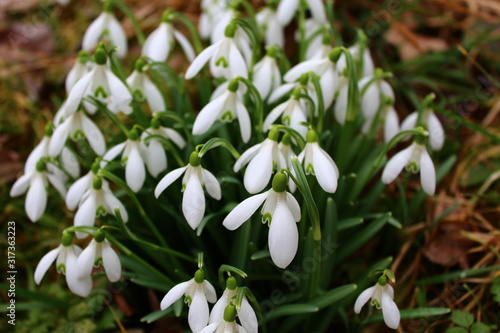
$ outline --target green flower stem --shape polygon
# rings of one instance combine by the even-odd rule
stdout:
[[[238,152],[232,145],[228,140],[220,138],[213,138],[208,141],[205,144],[201,145],[201,149],[199,151],[198,156],[201,158],[211,149],[215,148],[220,146],[227,149],[235,159],[237,159],[241,156]],[[197,147],[198,148],[199,144]]]
[[[332,197],[327,197],[326,203],[325,220],[324,220],[322,233],[324,236],[324,241],[327,242],[326,247],[328,250],[332,250],[332,245],[337,244],[338,234],[338,215],[337,206]],[[333,269],[334,265],[334,252],[330,253],[328,255],[323,262],[323,269],[321,272],[320,280],[320,284],[321,288],[327,290],[331,282],[331,273]]]
[[[201,53],[203,50],[203,46],[197,30],[196,28],[190,19],[189,19],[184,15],[178,12],[173,12],[172,15],[173,18],[177,19],[183,23],[190,32],[195,50],[197,54]]]
[[[343,44],[342,38],[335,26],[335,22],[337,22],[336,18],[335,20],[334,0],[327,0],[325,8],[326,8],[326,12],[330,26],[330,30],[334,43],[334,45],[339,46]]]
[[[107,107],[98,100],[95,98],[91,96],[83,98],[93,104],[94,105],[108,117],[127,137],[129,136],[129,132],[125,125],[121,122],[115,114],[107,109]]]
[[[295,141],[297,145],[301,151],[304,149],[306,142],[300,133],[299,133],[295,130],[287,126],[283,125],[272,125],[277,128],[282,132],[290,134],[290,135]]]
[[[230,265],[224,264],[222,265],[221,265],[218,271],[219,283],[220,281],[221,286],[225,286],[224,272],[231,276],[231,273],[234,273],[242,277],[242,278],[246,278],[248,275],[242,270]]]
[[[175,121],[181,125],[186,136],[189,142],[194,146],[194,141],[190,131],[189,130],[186,124],[186,123],[179,115],[172,111],[162,111],[160,112],[156,112],[155,115],[159,117],[171,119]]]
[[[145,38],[144,34],[140,27],[139,23],[133,12],[123,1],[119,0],[111,0],[110,2],[117,6],[132,22],[135,34],[136,35],[138,40],[141,45],[145,42]]]
[[[315,88],[317,96],[318,96],[318,104],[316,109],[317,111],[317,122],[316,129],[318,133],[322,133],[324,118],[325,109],[324,108],[324,102],[323,95],[321,87],[319,80],[319,77],[314,73],[310,72],[309,74]]]
[[[251,26],[248,22],[240,18],[236,18],[232,20],[239,26],[245,30],[251,41],[251,45],[256,45],[254,46],[260,45],[258,34],[256,29]],[[260,58],[260,47],[253,47],[252,50],[252,59],[250,68],[248,70],[250,79],[251,77],[252,79],[253,72],[253,68],[254,66]]]
[[[423,114],[424,112],[429,106],[435,98],[436,97],[434,93],[429,93],[424,99],[420,105],[418,109],[418,115],[415,128],[416,127],[423,127],[423,123],[422,125],[423,119]]]
[[[264,108],[262,99],[260,95],[260,94],[251,81],[242,77],[238,77],[237,79],[245,84],[247,87],[254,103],[255,103],[255,117],[255,121],[257,125],[257,131],[259,135],[262,135],[263,129],[263,118]]]
[[[181,167],[185,166],[185,162],[184,161],[180,156],[177,151],[172,144],[170,140],[160,135],[153,134],[149,134],[144,140],[145,141],[152,139],[150,138],[155,138],[160,140],[167,146],[167,150],[171,152],[179,166]]]
[[[298,19],[299,41],[299,62],[301,62],[305,60],[306,50],[307,52],[306,33],[306,26],[305,28],[306,20],[306,4],[304,0],[299,0],[299,14]]]

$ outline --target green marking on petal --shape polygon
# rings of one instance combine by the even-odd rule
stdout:
[[[233,121],[234,117],[232,111],[228,110],[221,115],[220,120],[228,123]]]
[[[100,94],[102,98],[107,98],[108,96],[108,95],[105,90],[102,86],[99,86],[99,88],[98,86],[94,92],[94,96],[97,98],[98,98]]]
[[[407,171],[415,174],[416,173],[419,171],[419,165],[415,162],[411,162],[406,165],[405,170]]]
[[[104,216],[108,213],[107,212],[106,208],[101,205],[99,205],[96,210],[96,216]]]
[[[85,136],[84,132],[80,129],[77,130],[73,133],[72,138],[75,141],[79,141],[85,138]]]
[[[218,59],[217,60],[215,64],[216,66],[220,66],[222,63],[222,67],[227,68],[228,68],[228,63],[226,59],[224,58],[226,57],[221,57]]]
[[[305,171],[307,175],[315,175],[315,173],[313,165],[310,162],[308,165],[307,163],[306,169]]]
[[[272,214],[268,213],[265,213],[262,217],[262,223],[264,224],[268,223],[266,224],[270,225],[272,218]]]
[[[188,295],[186,295],[184,299],[184,302],[189,306],[190,306],[192,301],[192,297]]]
[[[59,264],[56,268],[57,272],[60,273],[65,274],[66,268],[64,263]]]
[[[102,263],[102,258],[101,257],[97,258],[94,262],[94,267],[99,267]]]

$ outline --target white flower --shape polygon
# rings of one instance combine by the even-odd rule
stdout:
[[[225,13],[225,9],[227,8],[227,0],[202,0],[201,3],[202,12],[199,19],[198,28],[199,33],[201,38],[208,39],[211,35],[215,29],[214,28],[215,24],[220,21],[221,16]]]
[[[207,132],[216,120],[218,119],[224,122],[231,122],[235,119],[238,119],[242,138],[245,143],[249,141],[251,134],[251,123],[248,111],[244,105],[242,98],[242,94],[238,93],[238,89],[239,85],[238,80],[232,80],[228,86],[227,90],[218,97],[206,105],[199,113],[193,125],[193,135],[200,135]]]
[[[217,299],[215,289],[208,281],[204,280],[204,275],[202,270],[198,270],[195,274],[194,278],[188,281],[179,284],[173,287],[163,298],[160,305],[161,310],[165,310],[184,295],[186,303],[189,305],[188,322],[193,333],[199,333],[203,328],[207,326],[209,318],[209,307],[207,302],[214,303]]]
[[[277,16],[282,25],[286,25],[289,24],[298,8],[300,0],[283,0],[279,2],[277,9]],[[306,3],[309,8],[314,19],[320,22],[327,23],[327,19],[324,6],[323,1],[319,0],[306,0]]]
[[[155,188],[155,193],[156,199],[169,186],[184,173],[182,181],[183,192],[182,209],[185,218],[193,230],[197,228],[203,217],[205,209],[205,197],[202,189],[204,185],[209,195],[216,200],[220,200],[221,196],[221,190],[220,185],[214,175],[205,169],[201,167],[201,160],[198,156],[198,152],[193,152],[190,157],[189,165],[174,170],[164,176]]]
[[[301,214],[299,205],[296,199],[289,193],[285,191],[288,180],[286,175],[280,172],[274,176],[272,189],[263,193],[255,195],[245,200],[233,209],[223,221],[223,225],[230,230],[235,230],[251,217],[261,204],[264,203],[261,213],[263,217],[263,223],[269,222],[270,226],[268,241],[269,249],[272,261],[279,267],[284,269],[289,265],[295,256],[298,246],[298,230],[295,222],[300,221]]]
[[[257,13],[255,18],[260,29],[264,36],[266,46],[276,45],[283,50],[284,44],[285,39],[284,34],[284,28],[278,19],[276,11],[268,7],[265,7]]]
[[[307,117],[309,113],[306,107],[296,95],[295,90],[294,91],[288,100],[282,103],[277,106],[268,114],[263,123],[263,127],[265,131],[269,130],[274,122],[281,116],[282,123],[290,127],[300,133],[304,137],[308,129],[300,123],[307,122]],[[300,92],[300,88],[296,88],[298,93]]]
[[[334,193],[337,187],[339,175],[339,171],[335,163],[331,157],[319,146],[317,133],[313,130],[309,130],[307,134],[307,142],[303,151],[298,156],[299,161],[304,164],[305,173],[315,175],[319,183],[323,190],[330,193]]]
[[[348,77],[341,75],[339,79],[338,88],[338,93],[335,99],[334,108],[334,114],[335,118],[339,123],[343,125],[345,121],[347,110],[348,103],[349,81]]]
[[[161,93],[158,87],[150,80],[146,74],[142,71],[141,64],[145,64],[140,59],[136,64],[136,69],[132,73],[126,80],[134,96],[140,101],[146,100],[150,109],[152,113],[166,110],[165,102]]]
[[[362,59],[363,63],[362,77],[373,76],[375,70],[374,63],[369,50],[366,46],[364,50]],[[355,64],[359,64],[361,60],[359,52],[359,45],[354,45],[348,48],[348,49],[352,56]],[[339,73],[342,73],[347,66],[347,61],[344,54],[342,54],[337,64],[337,69]]]
[[[10,191],[10,196],[13,197],[19,196],[27,191],[25,202],[25,210],[27,215],[32,222],[36,222],[43,214],[46,208],[47,200],[47,192],[46,188],[49,182],[60,192],[62,197],[64,197],[66,191],[63,183],[61,179],[47,171],[46,163],[41,160],[36,164],[35,170],[27,172],[16,181]]]
[[[186,72],[185,77],[186,79],[190,79],[194,77],[209,60],[210,62],[210,69],[213,76],[218,78],[220,77],[224,77],[229,80],[239,76],[246,78],[248,77],[248,68],[244,58],[235,41],[236,25],[232,23],[226,28],[225,36],[217,42],[204,50],[195,58]]]
[[[86,191],[92,189],[92,185],[99,167],[99,164],[95,163],[92,166],[92,170],[90,171],[84,176],[80,178],[71,185],[68,190],[65,200],[67,208],[73,211],[78,205]]]
[[[80,79],[91,70],[93,64],[90,60],[90,55],[85,51],[80,51],[77,59],[74,65],[69,72],[67,76],[65,81],[65,85],[66,93],[68,94],[79,79]]]
[[[108,278],[111,282],[115,282],[119,280],[121,276],[121,264],[118,256],[107,239],[101,239],[100,232],[102,235],[102,231],[98,231],[92,240],[79,256],[77,262],[77,277],[80,279],[84,279],[91,276],[93,267],[99,267],[101,262]]]
[[[276,54],[276,50],[272,47],[270,47],[266,56],[263,57],[262,60],[257,63],[254,68],[253,83],[259,92],[262,99],[263,100],[267,99],[271,92],[277,89],[281,84],[281,74],[277,62],[275,52]]]
[[[110,41],[113,46],[117,46],[117,55],[120,57],[124,57],[127,52],[127,38],[125,32],[113,13],[110,12],[111,8],[104,8],[104,10],[90,25],[84,35],[82,43],[82,49],[89,52],[94,50],[94,49],[102,38]]]
[[[143,154],[144,146],[138,139],[138,134],[134,128],[130,133],[130,139],[129,139],[122,143],[117,145],[109,150],[103,157],[104,162],[101,162],[101,169],[106,165],[106,161],[110,161],[112,160],[121,153],[122,161],[125,165],[125,177],[127,185],[135,192],[139,191],[144,183],[146,176]]]
[[[89,144],[96,154],[100,156],[105,153],[106,146],[104,137],[100,130],[91,119],[87,117],[83,111],[77,111],[69,116],[60,124],[56,127],[52,136],[48,149],[49,155],[53,157],[58,156],[63,149],[69,135],[72,140],[77,141],[85,137],[88,140]]]
[[[390,159],[383,170],[382,177],[382,181],[387,184],[393,181],[399,174],[403,168],[414,173],[418,172],[420,169],[420,178],[422,187],[425,193],[429,195],[433,195],[435,191],[436,181],[436,172],[432,160],[429,155],[424,144],[420,144],[414,141],[410,146],[399,152]]]
[[[77,259],[82,250],[79,247],[71,244],[71,236],[65,234],[63,237],[63,243],[58,247],[48,252],[40,261],[35,270],[34,276],[34,280],[37,285],[40,284],[43,277],[52,263],[56,261],[57,272],[65,274],[67,283],[70,290],[74,293],[80,296],[85,297],[89,295],[92,288],[92,279],[90,275],[82,278],[78,278],[77,273]]]
[[[361,79],[358,83],[359,90],[365,92],[361,97],[361,109],[362,113],[365,118],[365,122],[363,128],[363,132],[367,133],[370,128],[370,125],[377,113],[377,112],[384,102],[384,98],[388,98],[394,101],[395,97],[392,87],[385,81],[381,79],[373,80],[373,76]]]
[[[426,129],[429,133],[429,139],[432,150],[441,150],[444,144],[445,135],[443,127],[437,116],[435,115],[434,111],[430,109],[423,110],[422,121],[426,125]],[[413,112],[404,119],[401,125],[401,131],[409,130],[414,129],[417,125],[418,112]]]
[[[124,206],[120,200],[116,198],[110,189],[107,181],[100,178],[100,177],[93,178],[92,188],[88,189],[82,196],[79,202],[79,207],[74,218],[74,226],[94,226],[96,216],[103,216],[108,214],[115,215],[114,209],[118,208],[124,222],[128,222],[128,215]],[[76,232],[76,236],[79,238],[83,238],[87,235],[82,232]],[[83,187],[84,181],[77,186]]]
[[[239,325],[236,321],[236,316],[240,317],[236,308],[233,304],[229,304],[222,308],[222,312],[217,314],[218,319],[214,321],[210,320],[210,324],[199,333],[246,333],[248,332],[244,327]],[[257,328],[251,331],[257,333]],[[214,311],[212,309],[211,318]]]
[[[248,164],[244,178],[244,185],[246,190],[252,194],[257,193],[263,190],[269,182],[274,169],[279,170],[286,167],[286,162],[278,147],[277,141],[279,133],[277,129],[273,128],[269,133],[268,137],[261,143],[253,146],[244,152],[236,162],[233,169],[237,173],[244,165]]]
[[[157,177],[162,171],[166,170],[167,166],[167,156],[161,140],[155,136],[159,136],[172,141],[180,148],[184,148],[186,143],[182,136],[172,129],[160,126],[158,119],[153,118],[151,122],[152,127],[145,130],[141,136],[141,140],[145,140],[143,149],[144,161],[149,172],[153,177]],[[148,138],[149,135],[155,135],[153,137]]]
[[[132,96],[126,85],[116,76],[111,71],[106,64],[106,56],[103,50],[98,50],[95,55],[96,63],[91,71],[82,77],[74,86],[71,90],[66,101],[61,108],[62,110],[58,111],[58,115],[64,118],[74,113],[78,108],[84,97],[91,96],[99,100],[107,105],[108,109],[114,113],[122,112],[129,115],[132,111],[130,104],[132,100]],[[84,103],[87,109],[90,113],[94,113],[96,109],[95,106],[85,101]]]
[[[377,309],[382,309],[384,321],[389,328],[396,329],[398,328],[400,320],[400,313],[397,306],[393,300],[394,296],[394,289],[388,284],[382,285],[377,282],[377,284],[363,291],[358,297],[355,303],[354,308],[355,313],[360,313],[362,308],[370,298],[371,300],[371,306],[375,305]]]
[[[175,29],[171,23],[170,13],[166,12],[164,14],[163,20],[160,24],[147,38],[144,43],[142,50],[142,55],[146,56],[157,62],[165,62],[174,46],[174,39],[178,41],[187,59],[191,62],[195,57],[195,53],[188,39],[181,33]]]

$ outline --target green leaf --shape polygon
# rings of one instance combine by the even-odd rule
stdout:
[[[273,319],[284,316],[300,314],[319,312],[319,307],[314,305],[308,304],[288,304],[290,305],[285,305],[278,307],[271,311],[266,314],[264,319],[266,322]]]
[[[473,315],[466,311],[462,310],[453,310],[451,316],[451,320],[456,324],[463,327],[468,327],[473,324],[474,319]]]
[[[447,328],[446,333],[469,333],[469,331],[468,330],[461,327],[453,327],[448,329]]]
[[[344,299],[348,295],[358,288],[357,287],[356,284],[350,284],[348,285],[342,286],[328,291],[323,294],[315,299],[311,300],[311,304],[316,305],[320,310],[335,303],[340,300]]]
[[[338,229],[338,231],[349,229],[359,225],[363,223],[364,219],[360,217],[356,217],[354,218],[350,218],[343,220],[339,222],[337,227]]]
[[[471,333],[487,333],[491,332],[491,328],[485,324],[480,322],[477,322],[473,324],[471,328]]]
[[[140,319],[141,322],[145,322],[149,324],[156,321],[157,320],[167,316],[168,315],[172,313],[172,307],[169,307],[169,308],[165,310],[161,310],[155,311],[145,316]]]
[[[417,281],[414,283],[420,285],[433,284],[438,284],[447,281],[462,279],[472,276],[480,275],[486,273],[497,270],[500,270],[500,264],[495,266],[491,266],[474,269],[459,271],[447,273],[428,278],[425,278]]]
[[[401,319],[410,319],[430,317],[438,316],[446,314],[450,312],[450,309],[446,308],[438,307],[430,307],[426,308],[405,309],[400,311]],[[381,312],[378,312],[366,320],[365,324],[377,322],[381,322],[383,320],[383,316]]]
[[[270,255],[269,250],[265,249],[265,250],[258,251],[254,253],[251,257],[251,260],[258,260],[270,257]]]

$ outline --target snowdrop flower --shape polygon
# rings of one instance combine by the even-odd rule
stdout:
[[[377,306],[375,307],[382,310],[384,321],[389,328],[394,329],[398,328],[400,320],[400,313],[397,306],[393,300],[394,296],[394,289],[387,283],[387,279],[385,275],[382,275],[379,279],[376,285],[365,290],[357,297],[354,307],[354,311],[359,314],[363,306],[371,299],[371,305]]]
[[[281,84],[281,75],[277,61],[276,56],[278,51],[275,46],[272,46],[267,48],[267,54],[256,64],[254,68],[253,83],[259,92],[261,96],[262,100],[267,99],[272,91],[276,90]]]
[[[277,17],[281,24],[285,26],[289,24],[298,8],[300,0],[283,0],[278,4],[277,11]],[[327,23],[327,19],[324,6],[323,1],[319,0],[306,0],[305,2],[310,10],[313,17],[316,20],[323,23]]]
[[[116,198],[110,189],[108,183],[100,177],[94,177],[92,183],[92,187],[84,193],[79,202],[79,207],[74,218],[74,226],[94,226],[96,216],[103,216],[108,214],[115,215],[114,209],[118,208],[124,222],[128,222],[128,215],[125,207],[120,200]],[[87,234],[77,231],[76,234],[77,238],[84,238]],[[79,186],[85,185],[82,181]]]
[[[144,160],[149,173],[155,178],[163,171],[167,169],[167,157],[162,140],[154,136],[159,136],[171,141],[181,149],[184,149],[186,143],[182,136],[172,129],[161,126],[158,117],[153,117],[151,121],[151,127],[147,129],[142,133],[141,138],[144,142],[143,150]]]
[[[286,164],[286,168],[291,172],[293,176],[295,176],[295,172],[293,167],[292,160],[293,157],[296,157],[296,155],[292,148],[292,140],[290,134],[286,133],[283,137],[278,146],[281,152],[284,157]],[[289,177],[289,181],[288,185],[291,193],[293,193],[296,189],[296,185],[294,181],[290,178]]]
[[[233,322],[225,317],[227,306],[231,305],[231,301],[236,297],[238,291],[237,280],[231,275],[226,281],[226,288],[221,296],[214,306],[210,314],[209,322],[212,327],[216,327],[225,320],[228,323]],[[258,333],[258,323],[256,315],[253,309],[249,303],[247,297],[243,296],[241,304],[239,308],[236,308],[236,313],[239,318],[244,330],[249,333]],[[218,331],[216,329],[210,332]]]
[[[423,142],[414,141],[411,145],[395,155],[389,160],[384,169],[382,175],[382,181],[386,184],[391,183],[406,166],[406,171],[411,171],[412,173],[416,173],[420,171],[420,178],[422,187],[425,193],[429,195],[434,195],[436,184],[436,172],[432,160],[429,155]],[[420,139],[417,141],[424,141]]]
[[[92,120],[86,116],[83,111],[77,111],[69,116],[60,124],[56,127],[52,136],[48,149],[50,156],[54,157],[59,155],[62,151],[69,135],[72,140],[77,141],[86,138],[89,144],[96,154],[100,156],[104,154],[106,146],[104,137],[100,130]]]
[[[210,46],[200,53],[194,60],[186,72],[185,77],[186,79],[190,79],[194,77],[209,60],[210,62],[210,71],[215,78],[224,77],[229,80],[239,76],[246,78],[248,77],[248,68],[244,58],[241,52],[238,48],[234,37],[237,29],[237,24],[231,23],[226,28],[224,37],[214,44]]]
[[[239,84],[238,79],[233,79],[229,84],[226,91],[218,97],[206,105],[199,113],[193,125],[193,135],[200,135],[207,132],[216,120],[218,119],[224,122],[231,122],[235,119],[238,119],[242,138],[245,143],[249,141],[251,134],[251,121],[247,110],[242,100],[242,94],[238,93]]]
[[[62,237],[61,245],[55,249],[52,250],[42,257],[35,270],[34,277],[35,284],[39,285],[43,277],[53,262],[56,261],[57,272],[64,274],[69,288],[72,292],[82,297],[85,297],[89,295],[92,288],[92,279],[90,275],[82,278],[78,278],[77,273],[77,259],[82,251],[78,246],[72,244],[72,235],[66,232]]]
[[[338,83],[338,92],[336,96],[333,109],[335,118],[340,124],[344,125],[347,111],[348,103],[349,79],[345,72],[340,75]]]
[[[165,310],[184,295],[185,297],[185,302],[189,305],[188,322],[193,333],[199,333],[203,328],[207,326],[209,318],[209,309],[208,302],[215,303],[217,299],[215,289],[209,282],[204,279],[204,273],[200,268],[195,274],[193,279],[179,284],[173,287],[163,298],[160,305],[161,310]]]
[[[373,76],[375,71],[374,63],[369,50],[367,47],[363,47],[363,56],[361,59],[360,50],[360,45],[354,45],[348,48],[348,49],[352,56],[354,61],[358,66],[362,63],[363,66],[362,71],[362,77]],[[342,54],[337,64],[337,69],[339,73],[343,72],[347,65],[347,61],[344,54]],[[361,68],[358,69],[361,71]]]
[[[82,42],[82,49],[89,52],[93,51],[101,40],[104,39],[109,40],[112,46],[117,46],[117,55],[121,58],[125,56],[127,52],[127,38],[124,30],[114,15],[111,11],[112,6],[111,1],[105,1],[103,11],[90,25],[84,35]]]
[[[264,121],[263,126],[264,130],[266,131],[270,129],[272,125],[281,115],[282,123],[290,127],[300,133],[304,137],[308,129],[300,123],[307,122],[307,117],[309,113],[307,109],[298,96],[302,93],[301,88],[295,88],[289,99],[275,107],[267,116]]]
[[[190,156],[188,165],[174,170],[164,176],[155,189],[155,193],[156,199],[170,185],[183,174],[182,185],[183,191],[182,210],[185,218],[193,230],[197,228],[203,218],[205,209],[205,197],[202,189],[204,185],[209,195],[216,200],[220,200],[221,196],[221,190],[220,185],[214,175],[205,169],[201,167],[201,159],[195,150]]]
[[[432,149],[437,151],[442,149],[444,142],[445,136],[443,127],[438,118],[435,114],[433,110],[429,109],[424,109],[422,117],[422,123],[427,127],[426,129],[429,133],[429,142]],[[416,128],[417,124],[418,112],[413,112],[404,119],[401,125],[401,131],[410,130]]]
[[[79,79],[80,79],[91,70],[92,64],[92,59],[89,53],[85,51],[80,51],[78,55],[77,59],[74,65],[69,72],[67,76],[65,81],[65,85],[66,93],[68,94]]]
[[[315,58],[322,58],[328,56],[328,51],[324,56],[316,57],[315,56],[317,52],[324,48],[323,45],[324,35],[328,33],[329,26],[328,26],[327,22],[320,22],[312,17],[305,20],[305,40],[311,40],[306,50],[305,59],[308,60]],[[298,30],[295,34],[295,39],[299,44],[301,36]],[[323,35],[318,33],[319,29],[324,31]],[[316,34],[315,38],[312,36]]]
[[[132,73],[126,80],[127,83],[136,99],[140,101],[146,100],[150,109],[152,113],[166,110],[165,102],[161,93],[159,89],[148,77],[144,71],[146,64],[143,59],[139,59],[135,65],[135,69]]]
[[[116,76],[111,71],[106,64],[107,58],[105,51],[99,48],[94,55],[95,64],[91,71],[82,77],[74,86],[71,90],[66,101],[61,108],[62,110],[58,111],[58,115],[64,118],[69,116],[77,110],[84,97],[92,96],[107,105],[108,109],[115,113],[122,112],[129,115],[132,111],[130,104],[132,100],[132,96],[126,85]],[[86,108],[90,113],[94,113],[96,109],[95,106],[85,101]]]
[[[80,279],[84,279],[90,277],[92,272],[93,267],[98,267],[102,264],[108,278],[112,282],[117,282],[121,276],[121,264],[118,256],[111,246],[109,242],[105,237],[105,233],[101,230],[97,231],[92,240],[85,249],[82,251],[77,260],[77,277]]]
[[[234,166],[234,172],[238,172],[244,165],[248,164],[244,177],[244,185],[246,190],[252,194],[262,191],[268,184],[274,169],[279,170],[286,167],[286,162],[278,147],[278,142],[279,130],[276,128],[272,128],[267,137],[262,143],[253,146],[244,152],[236,162]]]
[[[284,44],[285,39],[284,34],[284,27],[278,19],[276,12],[276,10],[269,7],[265,7],[257,13],[255,18],[259,28],[264,36],[266,46],[271,46],[276,45],[283,50]]]
[[[101,162],[101,169],[106,165],[106,161],[110,161],[112,160],[121,153],[122,159],[122,163],[125,164],[125,177],[127,185],[135,192],[139,191],[144,183],[146,176],[143,154],[143,150],[144,150],[142,142],[139,140],[139,136],[136,129],[132,129],[129,133],[129,139],[122,143],[117,145],[109,150],[103,157],[104,162]]]
[[[309,46],[306,52],[306,60],[319,59],[326,58],[334,48],[331,45],[331,40],[330,35],[327,29],[323,27],[324,33],[316,38]],[[318,42],[315,41],[318,40]]]
[[[47,165],[42,159],[37,162],[35,170],[26,173],[16,181],[10,191],[10,196],[13,197],[19,196],[27,191],[25,202],[25,210],[27,215],[32,222],[37,222],[43,214],[46,208],[47,200],[47,192],[46,188],[49,182],[60,192],[63,197],[65,196],[65,188],[62,180],[56,176],[47,172]]]
[[[247,333],[247,330],[246,330],[236,322],[237,311],[235,305],[230,304],[225,307],[223,313],[222,318],[215,322],[211,323],[206,327],[201,330],[200,333]],[[257,332],[257,330],[254,331]]]
[[[320,59],[314,59],[302,62],[290,69],[284,76],[284,81],[289,82],[293,82],[300,78],[300,76],[311,71],[320,77],[319,83],[320,83],[323,96],[324,106],[326,110],[333,102],[338,87],[339,75],[337,71],[336,63],[340,56],[342,51],[338,48],[334,48],[329,54],[328,57]]]
[[[174,40],[178,41],[188,61],[192,62],[195,57],[195,52],[187,38],[173,27],[172,20],[171,11],[168,10],[163,13],[162,21],[158,27],[147,38],[144,43],[142,50],[142,55],[146,56],[157,62],[165,62],[174,46]]]
[[[392,87],[383,79],[379,79],[376,77],[381,77],[381,71],[377,70],[374,76],[366,77],[360,80],[358,84],[359,89],[362,93],[361,100],[361,110],[365,120],[362,132],[366,134],[369,130],[372,122],[376,115],[378,110],[382,107],[386,98],[388,98],[394,101],[395,97]]]
[[[269,223],[270,227],[268,239],[268,245],[272,261],[279,267],[284,269],[289,265],[295,256],[298,246],[298,230],[295,222],[300,221],[301,214],[299,205],[296,199],[289,193],[285,191],[288,181],[287,177],[283,172],[279,172],[273,177],[272,189],[263,193],[250,197],[242,202],[232,210],[228,216],[224,219],[223,224],[228,230],[235,230],[251,217],[261,204],[264,203],[261,213],[263,217],[263,223]]]
[[[67,194],[65,198],[65,202],[68,209],[73,210],[77,207],[82,198],[87,191],[92,189],[93,184],[94,180],[97,176],[97,173],[100,169],[99,165],[99,161],[92,164],[91,169],[86,175],[80,178],[71,185],[68,190]]]
[[[316,131],[310,129],[307,133],[306,140],[307,142],[303,151],[298,156],[299,161],[304,164],[305,173],[315,175],[320,185],[324,191],[331,193],[335,193],[337,187],[339,175],[339,171],[334,161],[319,145],[319,139]]]

